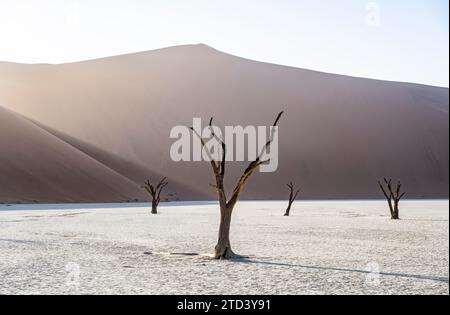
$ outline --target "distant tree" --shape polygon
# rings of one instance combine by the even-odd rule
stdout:
[[[399,203],[402,198],[406,195],[406,192],[401,193],[402,183],[399,181],[395,190],[395,192],[392,186],[392,179],[387,180],[389,179],[384,178],[383,180],[384,182],[384,186],[381,181],[378,181],[379,186],[383,193],[388,203],[391,215],[391,219],[395,220],[399,220],[400,219],[399,212]]]
[[[269,150],[275,134],[275,128],[272,129],[270,138],[257,158],[248,165],[235,187],[232,195],[230,199],[227,198],[224,185],[225,168],[226,160],[226,144],[215,134],[212,126],[213,118],[211,118],[209,125],[211,131],[212,137],[216,139],[221,145],[222,149],[222,157],[216,162],[210,155],[212,169],[215,177],[216,184],[212,185],[217,191],[220,208],[220,221],[218,239],[217,245],[215,247],[214,259],[227,259],[239,257],[232,250],[229,237],[232,213],[244,186],[249,178],[255,171],[260,166],[264,164],[268,164],[270,160],[263,160],[263,154]],[[200,134],[197,133],[194,128],[190,129],[200,138],[203,148],[207,147],[205,141]],[[272,127],[276,127],[283,113],[282,111],[278,115]],[[206,148],[207,153],[210,154],[208,148]]]
[[[155,188],[147,179],[142,187],[144,189],[151,195],[152,199],[152,209],[151,213],[153,214],[157,214],[157,208],[161,200],[161,192],[168,184],[168,183],[164,177],[157,185]]]
[[[296,199],[300,190],[297,190],[294,194],[294,186],[292,182],[289,182],[291,183],[286,185],[289,187],[290,191],[288,207],[285,212],[284,216],[290,216],[290,213],[292,205]]]

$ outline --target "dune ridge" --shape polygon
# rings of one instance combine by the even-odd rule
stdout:
[[[286,114],[280,123],[280,168],[274,174],[255,174],[244,193],[244,199],[287,199],[286,182],[293,181],[302,188],[301,199],[364,199],[382,198],[375,181],[384,176],[401,179],[409,198],[449,198],[449,165],[449,96],[448,89],[423,85],[356,78],[252,61],[218,51],[205,45],[186,45],[152,51],[60,65],[31,65],[0,63],[0,103],[46,128],[72,146],[104,163],[137,186],[125,184],[126,180],[116,179],[124,184],[125,199],[143,198],[140,192],[128,191],[138,186],[140,172],[170,177],[183,199],[215,199],[215,193],[209,186],[212,176],[208,163],[173,163],[168,153],[173,140],[169,139],[170,129],[177,125],[191,126],[193,117],[201,117],[205,123],[214,115],[217,125],[269,125],[278,111],[285,110]],[[229,163],[226,179],[227,191],[231,190],[246,163]],[[28,200],[28,195],[20,196],[23,187],[17,184],[13,191],[4,189],[2,181],[3,201],[13,194],[17,200]],[[1,176],[12,184],[21,175],[7,170],[3,161],[8,154],[3,153]],[[89,193],[89,200],[117,199],[110,190],[111,197],[92,197]],[[49,196],[58,201],[58,194],[46,191],[47,201]],[[26,169],[26,165],[16,165],[17,170]],[[0,142],[1,149],[11,145]]]

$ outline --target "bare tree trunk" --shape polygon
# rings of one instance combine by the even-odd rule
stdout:
[[[152,208],[151,213],[153,214],[157,214],[158,212],[157,213],[157,208],[158,204],[154,201],[152,201]]]
[[[165,188],[168,184],[168,183],[164,177],[158,184],[155,188],[152,184],[151,184],[149,180],[144,181],[144,186],[141,187],[146,190],[152,197],[152,208],[151,213],[153,214],[157,214],[157,208],[160,202],[161,198],[161,193],[164,187]]]
[[[212,187],[216,189],[220,206],[220,212],[221,216],[218,237],[218,241],[215,247],[214,256],[215,259],[228,259],[238,257],[232,250],[230,242],[230,230],[232,214],[233,210],[246,183],[249,178],[259,166],[269,163],[271,161],[263,159],[265,151],[269,150],[275,134],[276,127],[283,113],[282,112],[278,114],[273,127],[270,138],[257,158],[251,162],[239,180],[234,189],[231,199],[228,201],[225,190],[224,183],[226,160],[226,143],[215,134],[212,125],[213,118],[211,118],[209,125],[211,131],[212,137],[216,139],[221,145],[222,149],[222,156],[219,161],[215,161],[212,157],[210,151],[206,150],[209,158],[216,182]],[[190,129],[200,138],[203,150],[206,146],[205,141],[199,133],[192,127]]]
[[[392,218],[394,220],[398,220],[400,219],[399,214],[399,203],[400,202],[396,201],[394,203],[394,208]]]
[[[291,183],[286,185],[290,188],[289,203],[285,213],[284,216],[290,216],[290,213],[292,205],[296,199],[300,190],[296,190],[298,191],[295,193],[294,192],[294,185],[291,181]]]
[[[288,208],[287,208],[285,213],[284,216],[290,216],[290,212],[293,202],[294,201],[289,201],[289,203]]]
[[[384,178],[384,183],[387,188],[384,187],[381,181],[378,182],[379,185],[388,203],[392,220],[398,220],[400,219],[399,214],[399,204],[400,200],[404,197],[406,193],[405,192],[401,193],[401,189],[402,185],[401,182],[398,182],[395,192],[392,186],[392,179],[386,180],[388,179]]]
[[[221,209],[221,216],[219,228],[218,241],[215,247],[215,251],[214,258],[217,259],[227,259],[235,257],[235,255],[231,248],[230,239],[230,232],[232,213],[232,209],[226,207],[223,209]]]

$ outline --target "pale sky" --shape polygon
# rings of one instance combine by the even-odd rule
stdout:
[[[380,0],[376,1],[354,0],[87,0],[0,0],[0,60],[27,63],[62,63],[148,50],[183,44],[204,43],[222,51],[250,59],[334,73],[388,80],[421,83],[449,87],[449,0]]]

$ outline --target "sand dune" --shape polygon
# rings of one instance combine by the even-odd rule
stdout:
[[[140,186],[148,179],[155,183],[164,177],[164,176],[113,154],[70,136],[49,127],[38,124],[41,127],[87,155],[111,169],[127,178]],[[207,196],[200,191],[193,189],[181,184],[175,178],[168,178],[169,185],[162,195],[172,201],[181,200],[199,200],[203,199]],[[145,201],[150,197],[146,196]]]
[[[287,110],[281,123],[280,138],[280,169],[274,174],[256,174],[243,195],[248,199],[275,199],[286,198],[285,183],[292,180],[302,187],[302,198],[380,198],[376,180],[384,175],[402,179],[410,197],[425,198],[448,197],[448,184],[449,98],[448,89],[403,83],[387,82],[335,75],[251,61],[223,53],[204,45],[188,45],[147,52],[61,65],[29,65],[0,63],[0,104],[31,119],[117,158],[124,162],[117,176],[133,181],[140,169],[166,175],[184,187],[187,195],[203,199],[214,198],[215,194],[208,185],[213,178],[207,163],[175,163],[170,160],[169,149],[172,141],[169,137],[170,129],[176,125],[192,125],[192,117],[202,117],[205,121],[213,114],[218,125],[265,125],[271,123],[278,110]],[[241,163],[230,164],[227,182],[229,188],[245,165]],[[8,199],[12,193],[16,198],[27,200],[19,186],[8,192],[2,186],[2,193]],[[0,175],[11,180],[11,170],[2,161]],[[127,199],[140,195],[120,189]],[[46,195],[59,199],[55,190],[48,190]],[[90,187],[86,185],[90,199],[96,199]],[[3,151],[5,144],[1,143],[2,156],[13,157]],[[26,169],[27,165],[15,165],[16,169]],[[4,139],[8,145],[15,145],[8,139]],[[6,126],[1,129],[13,133]],[[138,168],[127,167],[126,162]],[[105,201],[99,194],[98,201]],[[79,168],[80,165],[64,165]],[[47,160],[53,156],[42,156]],[[111,191],[111,202],[115,198]]]
[[[138,188],[145,179],[159,180],[162,176],[99,149],[56,131],[41,126],[19,115],[0,107],[0,145],[2,149],[0,153],[0,188],[0,201],[5,202],[97,202],[101,200],[111,202],[144,201],[150,198]],[[166,194],[169,199],[187,199],[202,196],[172,180],[171,185]]]
[[[62,201],[75,202],[79,201],[94,202],[99,200],[110,201],[125,201],[132,196],[138,199],[143,199],[143,195],[138,189],[137,185],[121,175],[25,119],[0,107],[0,188],[0,200],[4,202],[47,202]]]

